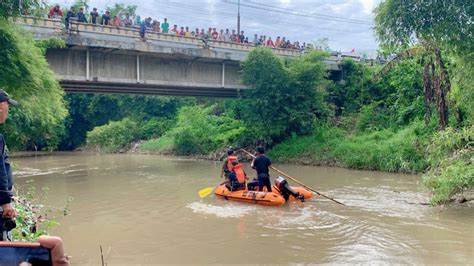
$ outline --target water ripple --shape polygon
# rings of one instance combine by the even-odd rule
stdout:
[[[231,204],[227,204],[223,206],[219,206],[208,204],[201,202],[194,202],[187,205],[188,208],[192,209],[194,213],[200,213],[214,215],[221,218],[237,218],[245,216],[254,212],[256,207],[249,205]]]

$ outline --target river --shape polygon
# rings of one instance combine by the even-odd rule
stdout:
[[[43,201],[47,208],[52,210],[60,224],[52,229],[52,234],[61,236],[65,242],[65,247],[74,264],[101,264],[101,245],[106,264],[215,264],[253,263],[289,264],[298,263],[311,264],[318,263],[433,264],[465,264],[474,262],[474,207],[472,203],[446,208],[434,208],[417,203],[428,201],[428,193],[421,188],[419,176],[334,168],[277,164],[275,166],[322,192],[344,202],[346,207],[317,197],[302,204],[293,203],[278,207],[266,207],[230,202],[210,196],[201,200],[196,193],[201,189],[218,183],[222,163],[151,155],[103,155],[72,153],[49,156],[13,158],[16,187],[24,191],[33,184],[36,188],[48,187],[49,191]],[[61,216],[59,210],[65,207],[68,197],[73,197],[67,216]],[[246,163],[247,172],[254,175]]]

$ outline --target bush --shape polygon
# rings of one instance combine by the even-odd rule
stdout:
[[[441,204],[449,202],[454,195],[461,193],[465,190],[474,187],[474,166],[473,162],[474,154],[474,125],[457,130],[450,128],[435,134],[428,148],[429,160],[431,166],[429,171],[423,177],[423,184],[432,191],[433,195],[431,200],[432,204]]]
[[[155,152],[165,152],[172,150],[181,155],[200,154],[207,154],[222,148],[236,142],[245,130],[243,123],[224,114],[217,115],[212,113],[217,106],[213,105],[208,107],[196,106],[184,107],[179,110],[176,124],[171,130],[166,133],[160,138],[156,140],[151,140],[141,145],[140,150]]]
[[[380,170],[392,172],[419,172],[424,170],[429,165],[424,156],[425,153],[424,148],[428,142],[429,138],[430,130],[424,128],[422,122],[417,122],[402,130],[395,131],[387,129],[354,135],[350,135],[341,129],[324,126],[320,126],[316,128],[311,136],[300,137],[294,136],[290,139],[274,147],[268,154],[277,160],[290,161],[302,161],[314,164],[336,164],[344,167],[360,169]]]
[[[162,153],[171,153],[174,149],[174,139],[170,134],[166,135],[166,134],[161,137],[157,139],[151,139],[147,141],[146,141],[139,146],[139,150],[143,152]]]
[[[145,140],[157,138],[161,137],[162,135],[172,127],[175,122],[174,120],[166,118],[159,117],[155,117],[143,123],[143,124],[140,129],[140,139]]]
[[[96,127],[91,131],[88,132],[86,141],[88,146],[103,149],[107,152],[116,152],[124,148],[127,148],[130,143],[134,140],[136,140],[139,134],[138,125],[137,123],[129,118],[126,118],[120,121],[110,122],[105,125]]]

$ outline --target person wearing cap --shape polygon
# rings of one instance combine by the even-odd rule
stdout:
[[[237,161],[238,157],[234,155],[234,150],[231,148],[230,147],[227,151],[227,155],[228,155],[222,167],[221,175],[222,179],[223,177],[228,178],[233,169],[232,161]]]
[[[17,213],[16,209],[11,205],[13,193],[12,192],[13,183],[11,166],[10,165],[9,158],[6,149],[6,145],[4,137],[1,133],[0,136],[0,201],[0,212],[4,218],[14,219],[16,217]],[[9,107],[17,105],[17,102],[9,97],[8,93],[0,89],[0,124],[4,124],[8,116]]]

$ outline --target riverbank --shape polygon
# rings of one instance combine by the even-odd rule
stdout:
[[[398,130],[383,130],[353,135],[344,130],[339,128],[323,126],[317,127],[311,135],[303,136],[294,136],[272,147],[267,153],[274,162],[321,166],[336,166],[352,169],[371,170],[406,173],[422,173],[428,166],[424,149],[429,141],[430,132],[424,129],[422,124],[415,124],[404,129]],[[173,139],[165,138],[149,140],[133,146],[132,152],[136,152],[148,154],[181,155],[173,146]],[[226,146],[218,150],[205,155],[199,154],[184,154],[199,159],[222,160],[225,156]]]

